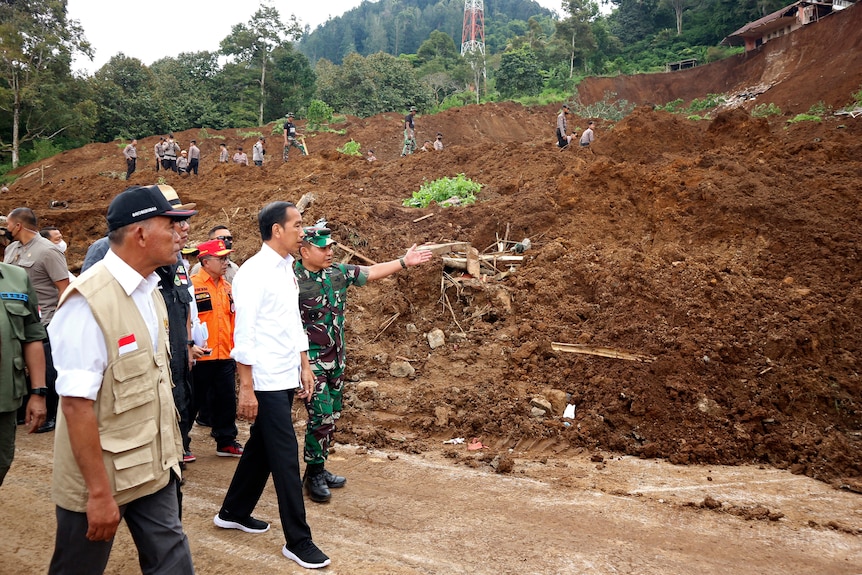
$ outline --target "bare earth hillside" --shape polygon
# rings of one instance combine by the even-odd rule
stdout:
[[[532,108],[508,103],[472,106],[416,119],[419,141],[444,133],[446,150],[399,159],[402,117],[393,113],[366,119],[348,117],[345,134],[307,135],[311,155],[281,163],[280,135],[269,138],[268,162],[261,168],[216,164],[219,143],[250,148],[256,137],[234,130],[178,133],[181,145],[196,137],[204,155],[200,177],[165,176],[183,200],[199,204],[191,236],[200,241],[217,222],[231,226],[240,262],[259,248],[255,216],[263,203],[315,194],[304,220],[326,218],[340,243],[377,262],[396,258],[413,243],[464,241],[481,250],[494,249],[497,238],[532,240],[522,266],[478,282],[435,262],[352,292],[348,307],[348,406],[336,438],[341,442],[394,452],[439,456],[485,471],[516,475],[552,460],[600,453],[663,459],[672,464],[759,465],[821,480],[836,488],[862,492],[862,335],[859,192],[862,175],[862,118],[841,117],[794,124],[753,118],[742,108],[723,111],[714,120],[694,122],[643,106],[615,125],[598,120],[593,150],[555,148],[553,133],[556,107]],[[599,100],[608,88],[635,102],[698,96],[759,83],[768,76],[782,79],[755,102],[776,101],[784,111],[802,112],[819,99],[839,108],[862,83],[862,8],[855,8],[817,24],[843,31],[842,44],[822,48],[814,26],[786,37],[736,65],[724,62],[690,71],[591,83]],[[129,184],[155,184],[152,151],[157,135],[139,139],[139,170],[128,183],[110,176],[125,170],[120,144],[93,144],[26,167],[0,201],[2,213],[24,204],[35,209],[44,225],[60,226],[69,244],[69,266],[79,268],[88,245],[105,232],[104,213],[111,198]],[[474,206],[417,210],[400,205],[422,182],[463,173],[484,186]],[[656,358],[651,363],[553,351],[552,342],[590,345]],[[856,494],[840,524],[858,560],[862,513]],[[377,153],[376,164],[335,151],[351,138]],[[441,442],[455,437],[478,438],[487,448],[477,453]],[[405,359],[417,370],[409,379],[390,376],[390,364]],[[447,334],[447,344],[432,351],[424,335],[437,327]],[[697,77],[698,93],[677,90],[667,82]],[[689,572],[635,563],[630,573]],[[416,568],[373,573],[451,573],[457,570]],[[531,409],[533,399],[548,400],[553,408],[542,416]],[[574,421],[561,418],[567,400],[577,407]],[[483,572],[559,572],[551,570],[519,571],[516,565]],[[804,62],[817,56],[816,74]],[[49,208],[51,201],[67,202],[66,208]],[[855,572],[831,568],[801,572]],[[752,563],[750,572],[773,572]],[[583,130],[587,119],[569,120]],[[782,68],[792,59],[794,74]]]

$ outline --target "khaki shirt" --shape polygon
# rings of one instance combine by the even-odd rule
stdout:
[[[6,248],[4,262],[21,267],[25,269],[37,294],[40,307],[42,325],[48,326],[58,303],[59,293],[55,282],[69,279],[69,272],[65,257],[58,247],[49,240],[37,233],[27,244],[22,244],[18,241],[13,242]]]

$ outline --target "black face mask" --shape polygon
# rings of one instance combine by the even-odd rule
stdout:
[[[225,245],[226,249],[232,249],[232,240],[233,240],[232,236],[218,236],[214,239],[218,239],[223,241]]]

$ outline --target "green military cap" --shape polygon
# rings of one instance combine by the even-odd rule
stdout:
[[[331,230],[324,227],[308,227],[304,229],[304,241],[316,246],[323,248],[336,243],[331,237]]]

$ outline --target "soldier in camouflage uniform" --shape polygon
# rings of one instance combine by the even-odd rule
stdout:
[[[348,286],[364,286],[367,282],[386,277],[408,267],[423,264],[432,258],[430,251],[417,251],[414,244],[405,255],[395,260],[370,266],[359,266],[333,263],[331,230],[321,227],[307,228],[300,252],[301,258],[294,266],[300,292],[299,300],[302,319],[309,341],[308,357],[315,377],[314,395],[306,404],[308,415],[304,452],[306,467],[304,482],[306,490],[313,501],[326,502],[331,498],[330,489],[345,486],[346,478],[333,474],[324,468],[337,420],[341,417],[345,363],[344,324],[344,313]]]

